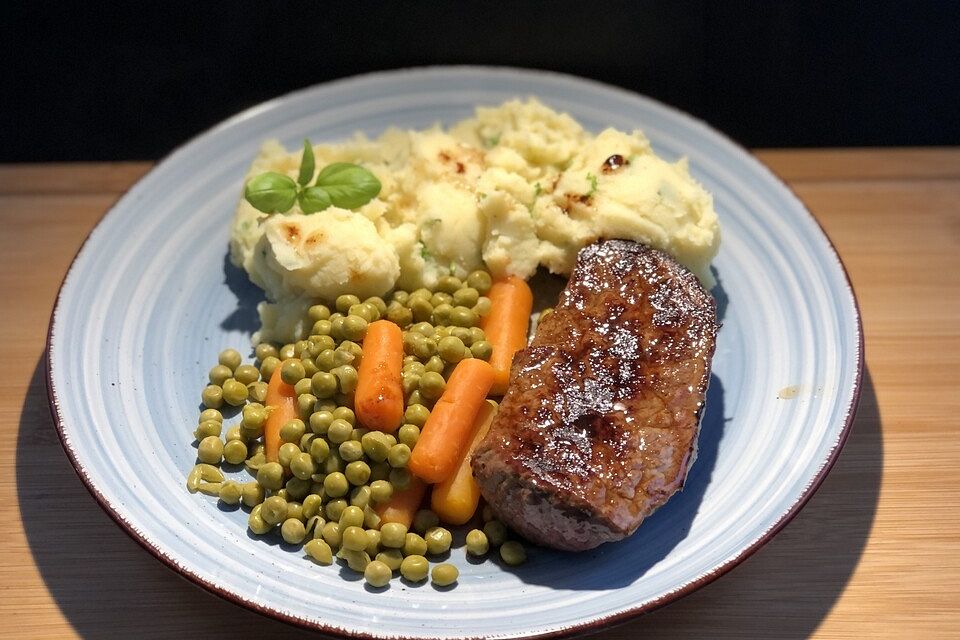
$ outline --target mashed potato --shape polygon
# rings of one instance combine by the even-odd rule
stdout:
[[[423,131],[389,130],[374,141],[360,135],[347,142],[313,146],[318,168],[333,162],[355,162],[375,173],[383,185],[379,197],[353,212],[335,208],[305,216],[296,205],[289,214],[266,216],[241,199],[231,229],[231,257],[268,296],[260,308],[262,331],[254,338],[284,342],[304,337],[303,312],[313,300],[331,301],[344,292],[364,297],[384,294],[394,288],[433,287],[442,275],[463,276],[484,265],[496,276],[512,274],[527,278],[541,265],[558,274],[569,274],[580,248],[599,238],[632,239],[666,251],[697,274],[707,287],[714,283],[708,267],[719,246],[719,227],[710,194],[690,177],[685,159],[671,164],[656,156],[641,131],[626,133],[607,128],[594,137],[569,116],[554,111],[535,100],[508,102],[496,108],[477,108],[476,115],[445,130],[438,126]],[[301,151],[290,152],[273,140],[264,144],[247,177],[274,170],[296,177]]]

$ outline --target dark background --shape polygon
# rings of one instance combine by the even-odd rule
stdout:
[[[641,92],[699,116],[748,146],[960,145],[960,2],[611,2],[581,0],[576,2],[422,3],[409,2],[191,3],[5,3],[0,11],[0,52],[3,56],[3,86],[0,95],[0,161],[155,159],[209,126],[245,108],[297,88],[367,71],[430,64],[484,64],[542,68],[585,76]]]

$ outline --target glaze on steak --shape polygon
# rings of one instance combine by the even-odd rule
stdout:
[[[647,515],[666,502],[680,488],[693,461],[718,327],[715,302],[690,271],[662,252],[634,242],[609,239],[582,248],[574,270],[555,310],[539,324],[533,343],[514,356],[509,386],[490,431],[472,457],[472,467],[485,499],[504,522],[532,542],[560,549],[584,550],[631,535]]]

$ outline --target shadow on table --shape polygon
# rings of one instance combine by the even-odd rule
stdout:
[[[266,637],[317,638],[317,634],[301,631],[234,606],[181,579],[138,546],[101,510],[77,478],[59,442],[47,405],[43,360],[36,365],[21,415],[17,440],[16,474],[18,497],[27,540],[39,571],[51,595],[66,618],[81,635],[89,637],[120,636],[163,638],[180,635],[210,638]],[[880,416],[870,375],[865,374],[860,412],[844,451],[832,473],[804,511],[786,529],[748,561],[719,580],[672,605],[606,635],[622,637],[637,633],[646,637],[701,637],[707,634],[743,638],[804,638],[814,631],[837,600],[858,563],[871,528],[878,499],[883,459]]]

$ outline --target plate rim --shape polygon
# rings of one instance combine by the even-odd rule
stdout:
[[[783,186],[801,205],[807,216],[814,221],[841,271],[851,300],[856,333],[855,373],[851,398],[846,410],[843,427],[817,474],[787,511],[759,538],[736,555],[679,588],[647,602],[616,613],[546,632],[503,636],[537,640],[550,640],[592,633],[628,622],[676,601],[723,576],[762,548],[796,517],[818,490],[838,459],[850,434],[861,399],[865,358],[865,341],[860,305],[847,268],[829,235],[817,217],[784,179],[742,144],[698,117],[647,95],[581,76],[542,69],[492,65],[426,65],[382,70],[349,76],[300,88],[251,106],[192,136],[168,152],[129,187],[121,193],[91,228],[73,256],[60,284],[51,310],[43,357],[48,405],[61,444],[74,471],[96,502],[127,535],[173,572],[206,591],[231,603],[271,619],[334,637],[368,640],[427,640],[426,636],[381,635],[356,631],[298,617],[242,597],[233,591],[210,581],[185,566],[180,566],[139,533],[116,512],[93,482],[68,441],[53,378],[52,342],[64,290],[81,254],[104,221],[141,184],[182,150],[201,138],[253,116],[280,103],[317,89],[400,75],[458,72],[512,76],[550,76],[649,101],[721,137]],[[485,636],[463,636],[462,640],[478,640]]]

